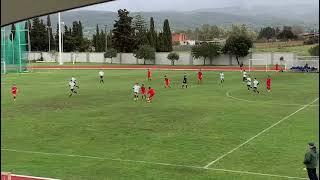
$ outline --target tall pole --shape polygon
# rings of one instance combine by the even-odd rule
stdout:
[[[31,52],[31,48],[30,35],[30,28],[29,21],[27,21],[27,25],[28,27],[27,31],[28,35],[27,33],[28,43],[28,55],[29,56]],[[30,70],[32,71],[31,66],[31,59],[28,57],[29,61]]]
[[[107,25],[105,25],[105,45],[106,43],[105,48],[105,52],[107,52],[107,38],[108,40],[107,31]]]
[[[63,64],[62,59],[62,52],[60,51],[62,51],[61,47],[62,49],[61,44],[61,39],[62,41],[61,36],[61,22],[60,11],[58,14],[58,19],[59,33],[59,64],[62,65]]]

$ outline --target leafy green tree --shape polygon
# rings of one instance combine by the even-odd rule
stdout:
[[[204,65],[206,65],[205,62],[207,58],[208,60],[209,58],[211,66],[213,63],[213,59],[221,54],[221,49],[222,49],[220,45],[216,43],[203,43],[199,45],[193,47],[191,52],[193,56],[193,57],[198,58],[203,58],[204,62]]]
[[[317,46],[312,47],[308,50],[311,56],[319,56],[319,45],[315,45]]]
[[[50,42],[50,50],[54,50],[55,48],[55,42],[52,30],[51,19],[50,20],[50,15],[47,15],[47,25],[46,23],[47,33],[49,30]],[[49,43],[49,38],[47,34],[47,40]]]
[[[136,41],[135,48],[140,46],[141,45],[145,45],[149,44],[147,32],[146,23],[142,16],[139,14],[135,16],[133,20],[133,27],[135,31],[135,37]]]
[[[57,22],[55,37],[54,36],[55,44],[55,50],[58,51],[59,49],[59,25]]]
[[[32,28],[30,32],[31,45],[32,51],[47,51],[48,49],[48,41],[46,41],[48,36],[47,34],[48,34],[44,23],[43,20],[39,21],[41,20],[37,17],[38,18],[34,18],[32,24]]]
[[[173,48],[172,47],[172,36],[169,23],[168,19],[165,19],[163,27],[163,46],[162,48],[164,52],[171,52]]]
[[[168,54],[167,58],[171,61],[173,66],[174,66],[175,61],[178,61],[179,59],[179,54],[175,53],[176,52],[172,52]]]
[[[164,36],[162,32],[160,32],[157,37],[157,44],[156,51],[159,52],[164,52]]]
[[[150,26],[148,34],[148,41],[151,47],[152,46],[154,48],[158,47],[157,46],[157,34],[155,30],[154,21],[152,16],[150,19]]]
[[[278,34],[277,38],[282,40],[297,39],[297,36],[292,32],[292,28],[287,26],[285,26],[282,31]]]
[[[274,28],[270,27],[265,27],[267,28],[262,28],[259,33],[258,38],[259,39],[260,39],[264,38],[268,40],[273,38],[276,37],[276,30]]]
[[[225,54],[229,54],[235,56],[238,64],[240,66],[239,57],[244,57],[248,55],[249,53],[250,48],[254,47],[253,46],[253,43],[251,39],[248,37],[244,35],[232,35],[227,39],[224,48],[223,46],[223,51]]]
[[[154,62],[155,58],[155,49],[149,45],[143,45],[138,48],[138,49],[134,51],[134,56],[138,59],[143,59],[144,61],[144,65],[146,64],[146,60],[153,60]]]
[[[126,53],[133,52],[133,51],[135,47],[134,28],[132,26],[132,20],[133,18],[129,16],[129,12],[125,9],[123,9],[118,10],[118,15],[119,19],[115,21],[114,28],[112,31],[113,33],[112,43],[114,48],[119,52],[128,52]]]
[[[111,58],[111,65],[112,63],[112,58],[117,57],[117,53],[116,49],[112,48],[108,49],[107,50],[104,54],[104,57],[107,58]]]

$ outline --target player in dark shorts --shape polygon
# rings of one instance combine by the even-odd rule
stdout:
[[[182,88],[184,88],[184,85],[187,89],[187,74],[185,72],[183,79]]]

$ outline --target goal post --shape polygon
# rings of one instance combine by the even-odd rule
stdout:
[[[263,59],[249,59],[249,72],[254,71],[263,71],[267,72],[268,70],[268,64],[267,60]]]

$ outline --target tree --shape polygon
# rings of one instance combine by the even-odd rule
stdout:
[[[156,50],[158,52],[164,52],[164,37],[162,36],[164,36],[162,32],[160,32],[157,37],[157,41]]]
[[[279,39],[286,40],[293,39],[297,39],[297,36],[292,32],[292,28],[287,26],[285,26],[282,31],[278,34],[277,38]]]
[[[111,49],[106,49],[108,50],[104,53],[104,57],[107,58],[111,58],[111,65],[112,63],[112,58],[113,58],[117,56],[117,51],[113,48],[109,48]]]
[[[50,50],[55,49],[55,42],[52,30],[51,19],[50,20],[50,15],[47,16],[47,35],[48,33],[49,30],[50,42]],[[47,40],[49,43],[49,41],[48,37],[49,39],[48,34],[47,36]]]
[[[32,24],[32,28],[30,32],[31,45],[32,51],[44,51],[48,50],[48,41],[45,40],[49,39],[46,37],[48,37],[45,25],[42,19],[40,22],[40,20],[37,16],[37,18],[34,18]]]
[[[167,58],[171,61],[173,66],[174,66],[175,61],[178,61],[179,59],[179,54],[175,53],[176,52],[172,52],[168,54]]]
[[[260,39],[264,38],[268,40],[274,38],[276,35],[276,31],[275,29],[270,27],[266,27],[266,28],[261,29],[258,36],[258,39]]]
[[[149,45],[143,45],[138,48],[138,49],[134,51],[134,56],[138,59],[143,59],[144,61],[144,65],[146,64],[146,60],[155,60],[155,49]]]
[[[319,56],[319,45],[315,45],[317,46],[312,47],[308,50],[311,56]]]
[[[234,35],[238,35],[245,36],[251,39],[252,41],[256,39],[257,36],[255,32],[254,31],[250,31],[246,26],[247,25],[241,24],[243,25],[232,25],[231,30],[227,32],[228,36],[229,37]]]
[[[136,48],[142,45],[145,45],[149,44],[147,32],[146,25],[146,23],[143,18],[140,14],[139,14],[135,16],[133,20],[133,27],[135,31],[135,37],[136,41],[135,48]]]
[[[114,48],[119,52],[133,52],[135,44],[134,32],[134,28],[132,26],[132,17],[129,16],[129,12],[125,9],[124,10],[120,9],[119,11],[118,9],[118,14],[119,20],[115,21],[114,28],[112,31],[113,33],[112,43]]]
[[[171,52],[173,48],[172,47],[172,36],[169,23],[168,19],[165,19],[163,27],[163,51],[166,52]]]
[[[55,39],[55,48],[57,52],[59,49],[59,24],[57,23],[55,36],[54,41]]]
[[[221,49],[222,49],[220,45],[216,43],[203,43],[199,45],[193,47],[191,52],[193,56],[193,57],[198,58],[203,58],[204,62],[204,65],[206,65],[205,62],[208,57],[210,59],[210,63],[212,66],[213,59],[221,54]]]
[[[234,55],[236,58],[238,65],[240,65],[239,58],[240,57],[244,57],[248,55],[249,53],[250,48],[254,47],[253,46],[253,43],[251,39],[248,37],[244,35],[231,35],[226,41],[226,43],[224,47],[223,48],[223,52],[226,54]]]
[[[152,16],[150,19],[150,26],[148,34],[148,39],[150,46],[152,46],[154,48],[158,47],[157,46],[157,34],[155,30],[154,21]]]

